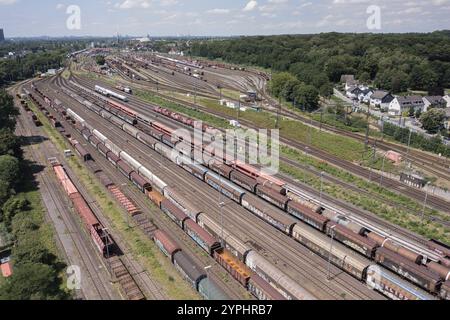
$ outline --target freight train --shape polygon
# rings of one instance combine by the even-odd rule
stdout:
[[[427,289],[433,292],[437,292],[440,282],[437,282],[435,286],[426,283],[432,281],[433,274],[429,274],[429,270],[422,267],[424,266],[419,266],[419,272],[426,273],[424,278],[417,277],[417,272],[411,271],[414,267],[409,266],[406,272],[398,271],[395,266],[391,264],[385,263],[384,265],[405,277]],[[285,217],[278,216],[279,219],[273,219],[273,215],[267,214],[261,214],[262,210],[257,208],[263,208],[263,203],[256,207],[251,204],[245,201],[245,202],[240,203],[245,207],[251,211],[267,221],[279,229],[287,233],[292,236],[292,235],[287,232],[289,228],[286,228],[286,222],[282,222]],[[150,146],[159,152],[165,151],[165,154],[167,157],[170,151],[154,141],[150,143]],[[343,236],[338,234],[337,239],[342,239],[340,240],[355,249],[355,240],[351,241],[351,239],[355,235],[350,234],[350,240],[341,237]],[[215,184],[217,186],[221,184],[220,178],[212,176],[212,178],[209,178],[209,184],[213,186],[213,188]],[[361,247],[359,244],[360,253],[362,249],[369,254],[374,251],[369,249],[371,247]],[[196,172],[195,176],[199,177],[198,170],[202,166],[194,165],[192,172]],[[151,141],[150,137],[145,138],[147,139],[142,139],[142,134],[137,133],[136,137],[140,136],[142,141],[146,143],[142,140]],[[136,134],[135,127],[132,131],[128,130],[124,130],[134,136]],[[342,220],[338,216],[336,219],[336,213],[335,217],[329,220],[338,222]],[[239,170],[243,172],[252,174],[251,171],[244,167],[244,170]],[[171,156],[168,158],[175,162],[179,158]],[[328,229],[331,230],[338,229],[336,230],[343,229],[337,226]],[[376,257],[378,263],[383,263],[383,262],[379,256]],[[238,191],[238,197],[240,198],[240,194],[242,195],[242,199],[245,195],[241,192],[243,191]],[[325,225],[325,221],[321,222],[322,227],[318,228],[323,230],[323,225]],[[442,286],[442,288],[449,287],[445,282]],[[382,246],[384,243],[388,243],[389,241],[388,239],[384,239]],[[404,250],[398,250],[397,253],[401,254]],[[186,170],[186,168],[190,167],[188,164],[183,166]],[[219,179],[220,184],[214,183],[214,180],[218,181]],[[227,189],[223,188],[219,188],[222,192]],[[208,172],[204,172],[204,177],[206,177]],[[448,276],[444,277],[444,279],[448,280]],[[411,255],[411,252],[408,252],[408,255]],[[363,228],[359,227],[360,230],[363,230]],[[208,176],[209,177],[212,175],[210,173]],[[236,201],[237,199],[235,196],[234,198]],[[311,220],[315,223],[317,221]],[[292,209],[291,212],[295,212]],[[305,223],[306,221],[308,219],[305,219]],[[153,177],[153,174],[150,175]],[[205,171],[205,169],[202,170]],[[163,188],[163,186],[160,187]],[[401,256],[398,257],[401,258]],[[442,295],[445,296],[445,294]],[[122,128],[123,130],[123,125]],[[181,163],[176,163],[179,164]],[[191,170],[192,166],[190,169]],[[347,224],[348,226],[348,221]],[[351,229],[354,230],[356,229]],[[342,234],[342,230],[341,231]]]
[[[257,198],[247,199],[245,192],[241,189],[235,189],[227,194],[236,201],[240,201],[243,206],[314,251],[326,258],[331,256],[331,261],[362,281],[368,281],[367,277],[369,268],[375,266],[368,261],[343,246],[335,245],[333,251],[329,253],[328,237],[310,227],[298,224],[297,220],[285,215],[278,214],[276,210],[267,209],[267,204]],[[154,183],[156,189],[164,195],[165,200],[155,201],[161,209],[165,213],[181,227],[206,251],[210,254],[218,249],[217,239],[221,236],[212,232],[206,228],[204,214],[192,207],[188,208],[186,204],[180,205],[180,197],[176,196],[178,192],[165,184],[154,175],[125,153],[119,152],[130,163],[134,163],[134,168],[145,177]],[[393,274],[385,272],[379,272],[376,277],[371,269],[370,282],[373,288],[389,296],[394,296],[398,299],[421,299],[425,298],[432,299],[433,297]],[[226,190],[226,188],[220,188],[219,186],[231,188],[231,184],[221,184],[226,181],[218,175],[197,164],[189,164],[186,158],[177,159],[179,165],[180,163],[198,178],[202,178],[215,188]],[[226,246],[234,255],[244,260],[253,271],[257,268],[246,260],[250,250],[241,245],[239,240],[227,237]],[[150,145],[157,150],[158,141],[149,136],[142,140],[142,132],[139,136],[141,141],[151,141]],[[310,208],[296,204],[297,212],[308,213],[314,218]],[[209,233],[205,233],[200,229],[196,228],[191,220],[209,231]],[[267,274],[260,270],[258,274],[268,280]],[[315,227],[319,229],[324,228],[325,223],[323,221]],[[339,225],[333,224],[338,229],[336,233],[340,235],[342,231]],[[279,280],[276,280],[271,285],[279,285]],[[152,200],[159,197],[148,195]],[[212,238],[209,234],[214,234],[216,238]]]
[[[52,163],[55,172],[64,189],[71,199],[75,210],[80,215],[96,246],[103,255],[109,257],[114,253],[112,246],[114,242],[107,234],[104,228],[96,218],[92,211],[82,196],[77,193],[75,187],[60,164],[53,158]],[[193,284],[195,288],[205,299],[212,300],[229,300],[230,298],[217,284],[214,280],[206,277],[205,271],[180,250],[178,245],[174,243],[175,249],[174,250],[177,254],[172,261],[175,266],[186,279]],[[145,233],[151,237],[162,251],[166,254],[171,247],[170,241],[163,231],[149,226],[150,224],[147,218],[142,216],[141,212],[135,208],[122,193],[119,197],[122,205],[126,208],[128,212],[135,220]],[[117,189],[109,177],[96,165],[91,156],[86,150],[78,141],[71,138],[70,134],[64,134],[74,148],[81,159],[87,163],[101,183],[112,192]],[[85,123],[81,127],[78,121],[85,121],[70,109],[65,109],[56,99],[49,105],[53,108],[66,120],[71,120],[77,130],[96,148],[98,143],[93,135],[88,135],[87,132],[91,127]],[[133,172],[130,176],[126,175],[127,169],[126,163],[118,163],[117,166],[121,172],[127,176],[143,193],[150,189],[150,185],[144,179]],[[130,288],[130,280],[126,280],[126,285],[125,290],[130,299],[145,299],[138,287],[137,289]],[[123,278],[125,277],[122,272],[119,277]],[[32,94],[30,96],[35,101],[37,101]]]
[[[372,240],[371,237],[377,238],[378,235],[369,232],[363,228],[344,219],[334,212],[326,211],[321,214],[310,210],[309,206],[296,203],[283,195],[284,190],[276,179],[269,185],[280,187],[277,192],[263,186],[258,186],[258,180],[248,180],[255,177],[250,166],[236,166],[239,172],[234,172],[233,176],[236,177],[237,173],[243,173],[249,175],[244,179],[234,179],[235,181],[246,180],[236,184],[250,186],[247,190],[251,191],[295,217],[329,235],[335,237],[339,241],[370,258],[374,258],[379,263],[399,274],[425,289],[437,294],[442,281],[434,281],[436,271],[430,268],[431,262],[428,267],[413,264],[421,262],[422,256],[395,244],[390,240],[384,238],[380,241]],[[123,130],[137,138],[182,167],[243,206],[253,213],[287,234],[293,236],[290,230],[292,225],[286,216],[278,214],[272,210],[266,210],[267,206],[263,203],[254,199],[250,202],[245,200],[248,196],[243,190],[227,182],[198,164],[192,164],[187,158],[174,156],[171,150],[135,128],[124,127],[119,124]],[[394,251],[394,264],[386,262],[383,255],[375,255],[376,251],[382,247],[388,247],[390,251]],[[209,168],[221,175],[225,172],[229,172],[227,179],[231,178],[233,170],[219,170],[216,165]],[[450,270],[444,268],[440,268],[443,280],[448,281]],[[398,269],[397,265],[402,264],[402,258],[406,258],[408,262],[414,262],[404,266],[406,271]],[[441,287],[446,288],[446,282]],[[351,270],[346,270],[354,275]],[[359,272],[362,276],[365,272]]]
[[[99,221],[83,197],[67,175],[61,164],[55,159],[51,159],[51,164],[57,178],[63,187],[67,195],[71,201],[74,209],[80,217],[87,231],[91,237],[98,250],[106,257],[109,252],[113,252],[112,248],[113,242],[103,226]]]
[[[129,99],[125,96],[118,94],[115,92],[111,90],[104,88],[100,86],[96,85],[95,87],[95,91],[107,97],[113,97],[122,101],[127,102],[128,100]]]

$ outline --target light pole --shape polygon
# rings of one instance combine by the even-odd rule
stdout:
[[[108,228],[103,228],[102,230],[104,234],[104,236],[106,240],[106,248],[107,254],[107,258],[108,260],[110,256],[109,253],[109,239],[107,231],[108,231]]]
[[[223,208],[225,205],[225,203],[221,200],[223,199],[222,196],[223,189],[222,182],[222,176],[219,175],[220,183],[219,200],[220,213],[221,223],[221,240],[222,248],[224,243],[223,238],[224,229],[223,226]]]
[[[305,148],[306,157],[308,157],[308,154],[309,148],[307,145]],[[306,168],[304,171],[304,181],[306,184]]]
[[[333,244],[334,236],[334,229],[336,226],[337,225],[333,225],[330,229],[331,234],[330,247],[328,259],[327,270],[327,281],[330,281],[331,277],[331,257]]]
[[[385,165],[386,153],[384,153],[383,158],[381,173],[380,182],[380,188],[382,185],[383,177],[384,169]]]
[[[323,185],[323,177],[324,173],[323,170],[320,174],[320,184],[321,182],[320,191],[320,202],[322,205],[322,201]]]
[[[428,187],[430,184],[430,182],[427,182],[425,189],[426,187],[425,193],[426,191],[426,193],[423,205],[422,213],[421,218],[421,222],[423,222],[426,206],[427,201],[428,197]]]
[[[209,271],[212,267],[213,266],[209,265],[205,267],[204,266],[205,273],[206,271],[206,276],[209,282]],[[206,288],[207,292],[206,292],[207,294],[209,300],[209,287]]]

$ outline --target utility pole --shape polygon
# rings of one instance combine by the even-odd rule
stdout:
[[[410,173],[412,170],[411,160],[409,159],[410,145],[411,141],[412,131],[413,130],[409,129],[409,134],[407,150],[406,159],[409,163],[409,166],[411,170]]]
[[[381,188],[383,179],[384,174],[383,176],[385,165],[386,153],[384,153],[383,158],[382,167],[380,181],[379,185]]]
[[[426,206],[428,198],[428,187],[430,184],[430,182],[427,182],[426,187],[425,193],[426,191],[426,193],[424,201],[423,206],[421,217],[421,222],[423,222],[425,213]]]
[[[367,152],[369,141],[369,137],[370,121],[369,123],[370,117],[370,105],[368,106],[367,119],[367,126],[366,131],[365,144],[365,148]]]
[[[320,202],[321,206],[323,204],[322,202],[323,186],[323,177],[324,173],[323,170],[320,174]]]
[[[279,97],[278,109],[277,112],[276,125],[276,129],[280,128],[279,127],[279,119],[280,115],[281,103],[281,97]]]
[[[327,271],[327,281],[330,281],[331,279],[331,257],[333,245],[334,235],[334,229],[336,226],[337,225],[333,225],[330,229],[331,234],[330,247],[328,258]]]
[[[322,130],[323,116],[323,109],[321,110],[320,119],[320,133]]]

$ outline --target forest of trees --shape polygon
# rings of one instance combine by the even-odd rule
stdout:
[[[42,208],[36,207],[36,203],[32,205],[28,198],[36,190],[32,169],[33,165],[23,158],[23,153],[21,147],[21,139],[14,134],[18,112],[13,103],[13,98],[4,90],[0,90],[0,232],[13,244],[12,253],[13,275],[7,279],[0,288],[0,300],[59,299],[63,299],[71,297],[62,288],[60,274],[65,265],[43,244],[46,225]]]
[[[87,45],[87,41],[29,41],[13,42],[9,41],[0,45],[0,88],[11,82],[23,80],[34,76],[36,72],[45,72],[49,69],[62,67],[67,53],[84,49]],[[11,52],[14,56],[7,58],[3,58]]]
[[[314,35],[289,35],[244,37],[226,40],[194,42],[190,50],[191,55],[206,57],[210,59],[222,59],[228,62],[269,68],[276,73],[287,72],[299,81],[294,85],[300,87],[292,90],[293,79],[284,74],[286,91],[280,81],[272,86],[276,96],[280,95],[288,101],[293,101],[295,96],[300,108],[307,101],[314,107],[316,98],[310,99],[315,91],[325,97],[332,93],[333,83],[339,82],[342,74],[354,74],[359,80],[371,83],[375,86],[396,93],[404,92],[408,89],[427,91],[431,94],[443,94],[443,88],[450,88],[450,30],[425,34],[351,34],[329,33]],[[311,105],[306,105],[309,110]]]

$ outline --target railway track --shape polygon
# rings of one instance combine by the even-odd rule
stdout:
[[[197,249],[193,250],[193,246],[187,246],[186,243],[190,243],[190,239],[185,233],[181,232],[181,238],[178,242],[182,244],[183,251],[190,253],[200,265],[214,265],[212,274],[216,273],[213,277],[213,279],[221,283],[229,295],[235,299],[240,299],[243,297],[236,293],[236,289],[230,285],[231,282],[229,277],[225,276],[226,281],[224,281],[224,276],[225,272],[216,264],[215,266],[213,261],[205,261],[204,257],[198,258],[199,254],[201,257],[201,251]],[[126,193],[138,206],[147,212],[152,212],[151,218],[159,227],[159,228],[172,234],[174,227],[171,221],[163,218],[159,215],[154,213],[154,208],[150,207],[148,201],[143,200],[143,194],[133,187],[134,188],[127,188]],[[124,178],[122,174],[118,172],[116,168],[111,168],[109,162],[98,154],[95,161],[100,164],[103,170],[112,178],[116,181],[120,181],[119,185],[123,185],[128,184],[129,181]],[[80,135],[71,126],[67,125],[74,137],[80,138],[79,142],[85,139]],[[88,143],[85,147],[89,150],[96,152]],[[56,96],[62,101],[66,100],[61,96]]]
[[[89,238],[81,229],[73,214],[67,211],[67,201],[60,190],[60,187],[54,180],[48,172],[44,172],[40,177],[43,183],[40,188],[44,188],[54,204],[54,208],[62,219],[66,229],[70,231],[67,234],[72,240],[75,246],[70,249],[75,250],[76,254],[82,261],[85,267],[83,271],[87,273],[82,278],[82,285],[83,291],[90,290],[91,292],[82,294],[86,298],[114,300],[116,297],[110,294],[111,289],[106,288],[106,279],[101,279],[101,271],[98,270],[98,265],[102,263],[98,256],[97,252],[93,250]],[[25,126],[22,121],[18,121],[17,131],[24,137],[39,137],[38,139],[31,141],[29,150],[35,162],[46,168],[48,165],[47,160],[43,155],[43,150],[37,151],[35,148],[41,149],[45,143],[46,145],[45,149],[47,153],[53,149],[50,143],[45,141],[40,134],[40,130],[34,129],[34,125],[28,121]],[[23,120],[27,117],[20,108]],[[32,145],[39,142],[39,148]],[[72,260],[66,252],[67,259]],[[62,247],[62,240],[58,239]],[[17,89],[20,90],[22,86]],[[92,289],[85,289],[87,287]]]
[[[141,300],[145,298],[141,290],[134,277],[126,266],[125,261],[129,261],[127,258],[116,254],[112,252],[110,257],[102,258],[102,261],[105,269],[109,270],[110,274],[113,278],[113,281],[118,281],[122,290],[128,300]],[[100,279],[99,278],[97,269],[94,273],[90,271],[90,278],[94,279]],[[99,292],[106,291],[102,289],[102,283],[98,280],[95,286]],[[73,216],[77,216],[75,214],[69,215],[75,225],[79,224]],[[52,190],[59,190],[60,187],[56,182],[53,186]],[[80,256],[90,258],[90,255],[82,252],[79,252]],[[61,153],[54,148],[47,148],[53,150],[53,154],[57,154]],[[80,189],[84,188],[76,181],[73,183]],[[87,239],[86,241],[88,246],[92,247],[91,243]],[[96,212],[97,217],[101,217],[99,213],[99,208]],[[59,212],[65,212],[65,208],[60,208]],[[155,292],[154,297],[162,296],[156,292]],[[65,196],[59,192],[61,199]],[[47,166],[45,159],[42,165]],[[65,171],[71,172],[68,166]],[[98,254],[95,250],[93,254]],[[94,267],[94,262],[90,264]],[[70,176],[74,177],[73,172]],[[91,205],[94,202],[90,201]],[[54,197],[53,193],[50,194]],[[110,279],[108,279],[109,284]]]
[[[285,144],[300,150],[308,150],[308,154],[326,161],[331,164],[364,178],[372,182],[376,182],[381,179],[381,175],[351,162],[339,158],[317,148],[311,146],[305,143],[298,142],[293,140],[281,137],[280,141]],[[388,188],[416,200],[420,203],[424,200],[426,194],[425,192],[403,184],[395,180],[383,176],[384,187]],[[206,113],[228,120],[234,120],[234,118],[219,112],[214,111],[204,107],[197,105],[175,98],[162,95],[164,98],[171,101],[188,107],[195,110],[200,110]],[[433,195],[427,195],[427,202],[428,206],[441,211],[445,213],[449,213],[450,203],[444,199]],[[244,120],[240,120],[241,124],[242,124],[249,128],[258,129],[255,125],[248,121]],[[143,102],[138,99],[133,99],[134,104],[149,105],[149,103]],[[82,83],[84,82],[77,77],[73,78]]]
[[[365,221],[371,221],[370,225],[376,224],[376,228],[380,228],[383,230],[389,230],[392,237],[392,232],[396,232],[398,235],[411,240],[423,246],[425,245],[427,240],[400,227],[386,221],[372,214],[360,209],[354,207],[350,205],[337,200],[330,197],[326,197],[328,203],[330,203],[344,209],[348,213],[352,213],[353,218],[356,215],[361,217],[365,219]],[[143,107],[139,107],[138,111],[151,116],[145,103],[138,103]],[[301,188],[308,190],[310,194],[316,195],[316,199],[320,198],[319,197],[319,193],[311,188],[310,187],[306,188],[302,187]],[[298,182],[290,178],[284,176],[280,178],[282,178],[293,185],[298,185]],[[81,81],[81,85],[82,84],[89,87],[91,85],[89,82],[85,82]],[[286,159],[290,164],[294,163],[292,160]],[[161,116],[157,116],[158,121],[162,120]],[[300,164],[296,164],[296,167],[301,168]],[[135,104],[138,105],[137,101]]]
[[[270,251],[275,252],[283,252],[284,256],[274,258],[279,261],[289,261],[285,268],[296,268],[297,272],[301,272],[305,277],[311,274],[312,265],[307,267],[302,263],[298,263],[298,256],[291,251],[293,250],[286,249],[284,242],[288,242],[297,247],[302,249],[305,255],[309,256],[308,250],[306,250],[300,245],[288,237],[281,235],[276,232],[275,240],[282,236],[283,239],[283,244],[278,244],[270,250],[265,251],[266,256]],[[249,230],[250,229],[242,227],[242,225],[255,225],[255,219],[253,215],[247,214],[247,220],[243,222],[242,215],[242,209],[238,209],[239,206],[234,204],[230,204],[230,209],[241,211],[239,212],[226,214],[226,218],[230,215],[232,216],[226,220],[226,225],[230,225],[233,226],[233,230],[239,230],[240,234],[245,235],[249,234]],[[197,197],[204,200],[199,201],[198,204],[205,207],[205,212],[217,212],[214,216],[217,222],[219,221],[218,208],[210,204],[215,202],[215,197],[210,197],[211,190],[205,190],[205,186],[200,182],[196,182],[200,185],[194,190],[198,190],[194,193],[190,194],[194,197],[196,193]],[[135,146],[133,153],[143,158],[146,154],[149,157],[148,153],[145,153],[139,143],[128,141],[127,143],[122,136],[122,141],[120,145],[126,145],[129,147]],[[258,220],[257,226],[262,229],[257,229],[250,233],[259,235],[259,237],[264,236],[268,233],[266,224]],[[269,238],[254,238],[252,243],[269,243],[273,246],[280,241],[274,241],[273,235]],[[317,282],[320,280],[322,281],[321,290],[327,291],[326,288],[330,285],[323,276],[313,280]],[[343,285],[346,283],[354,283],[349,276],[341,275],[342,279],[342,283],[339,285]],[[192,178],[189,174],[189,177],[183,178],[183,184],[186,185],[192,184]],[[333,294],[333,292],[329,293],[329,297],[338,298],[342,292],[335,291]],[[112,130],[108,125],[103,127],[103,131],[109,130],[109,133],[116,130]],[[326,273],[326,267],[322,262],[320,271]],[[179,172],[181,174],[177,175],[177,181],[187,174]],[[357,296],[356,292],[352,292],[350,288],[347,295]],[[161,161],[160,156],[158,154],[155,158],[156,161]],[[339,275],[340,271],[337,269],[332,271]],[[117,129],[117,135],[124,134],[119,130]],[[155,163],[153,166],[148,166],[151,168],[159,165]],[[88,113],[81,116],[89,117]],[[120,141],[118,135],[115,141]],[[304,269],[299,268],[298,265],[303,267]],[[361,290],[361,288],[355,289],[352,290]],[[97,121],[94,119],[89,119],[92,121]],[[173,168],[173,172],[178,169]],[[269,233],[274,234],[272,230]],[[315,265],[312,269],[317,268]],[[91,117],[95,117],[94,113]],[[166,166],[170,166],[169,162]],[[186,192],[191,189],[189,187]],[[284,268],[284,264],[280,266]],[[307,279],[303,279],[304,282]],[[363,299],[363,296],[359,297]],[[318,258],[322,260],[324,259]]]

